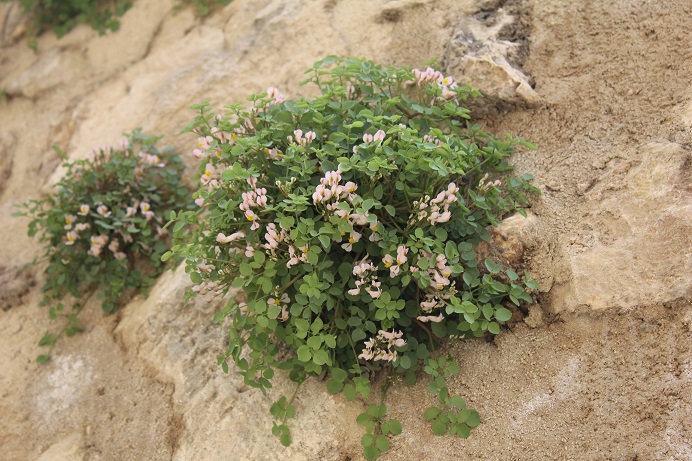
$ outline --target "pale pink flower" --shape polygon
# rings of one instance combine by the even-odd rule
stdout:
[[[283,94],[281,94],[277,88],[273,87],[269,87],[266,91],[269,98],[273,98],[273,101],[269,103],[270,105],[279,104],[285,101]]]
[[[116,253],[119,249],[119,241],[114,239],[111,242],[108,246],[108,248],[111,252]]]
[[[204,206],[204,198],[198,198],[194,200],[195,204],[200,207]]]
[[[75,241],[79,238],[79,235],[74,231],[71,231],[67,232],[64,238],[64,241],[65,245],[73,245]]]
[[[213,141],[213,137],[209,136],[204,136],[206,137],[200,137],[198,138],[197,147],[200,149],[206,150],[210,148],[211,144]]]
[[[97,208],[97,213],[104,217],[109,217],[112,213],[112,212],[108,210],[108,208],[104,205],[99,205]]]
[[[245,233],[241,231],[233,233],[227,236],[222,233],[219,233],[216,238],[217,242],[226,244],[241,239],[245,237]]]
[[[382,142],[385,138],[386,135],[384,131],[382,130],[378,130],[372,138],[373,142],[378,142],[378,146],[382,144]]]
[[[253,257],[255,253],[255,250],[253,246],[249,245],[247,245],[244,255],[249,258]]]
[[[356,243],[360,240],[361,236],[361,234],[355,231],[351,231],[348,240],[348,242],[341,245],[343,249],[347,251],[351,251],[354,243]]]
[[[437,316],[430,316],[432,315],[426,316],[418,316],[417,319],[418,320],[425,323],[430,322],[438,323],[443,321],[444,317],[442,313],[441,313]]]
[[[71,229],[73,223],[77,220],[77,216],[68,214],[69,215],[65,215],[65,224],[64,229]]]
[[[80,211],[77,213],[82,216],[86,216],[89,212],[90,208],[89,205],[85,204],[82,204],[80,207]]]
[[[404,264],[407,260],[408,249],[404,246],[399,246],[397,249],[397,256],[396,261],[398,265]]]
[[[82,231],[90,228],[90,224],[88,223],[77,223],[75,226],[75,231],[80,232]]]

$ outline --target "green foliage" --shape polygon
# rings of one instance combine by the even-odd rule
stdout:
[[[389,450],[390,446],[388,435],[399,435],[402,431],[402,426],[400,421],[392,419],[384,420],[387,412],[386,406],[383,402],[378,405],[374,404],[369,405],[367,411],[360,414],[357,418],[357,423],[365,427],[366,433],[361,439],[361,445],[363,446],[365,459],[372,460],[378,459],[379,455]]]
[[[231,0],[180,0],[180,4],[176,6],[177,11],[183,7],[183,6],[188,5],[192,7],[198,15],[203,17],[209,15],[216,7],[225,6],[230,4]]]
[[[431,354],[442,338],[493,335],[512,316],[505,303],[532,302],[526,287],[536,288],[527,273],[522,278],[491,260],[479,262],[474,246],[491,237],[486,229],[526,204],[531,176],[511,177],[507,158],[517,145],[534,148],[531,144],[513,136],[498,140],[470,122],[469,111],[459,104],[479,93],[431,69],[383,68],[367,60],[327,58],[308,69],[309,81],[319,87],[322,95],[313,99],[285,100],[274,87],[250,97],[251,108],[229,105],[225,116],[215,115],[206,103],[193,107],[200,113],[186,130],[199,136],[195,156],[203,160],[198,176],[200,188],[194,195],[199,209],[177,214],[171,254],[183,256],[194,285],[192,294],[203,293],[208,301],[234,287],[246,292],[246,302],[229,301],[214,318],[216,324],[229,317],[228,348],[218,361],[223,365],[231,358],[247,385],[264,390],[272,385],[268,370],[285,369],[297,383],[311,375],[328,375],[327,388],[330,393],[343,392],[348,400],[370,396],[370,379],[383,369],[415,382],[417,370],[432,362]],[[360,418],[368,431],[362,440],[367,458],[375,459],[388,445],[383,417],[379,409]],[[445,392],[440,401],[447,419],[436,416],[435,430],[464,434],[469,423],[448,409],[460,403]],[[446,386],[435,377],[433,381],[441,396]]]
[[[172,210],[184,208],[190,192],[180,182],[184,166],[181,159],[169,149],[158,150],[154,144],[159,138],[148,136],[135,131],[116,148],[102,148],[91,152],[89,159],[65,163],[66,174],[56,185],[56,192],[47,198],[32,200],[22,205],[23,211],[15,214],[33,218],[29,224],[28,234],[32,237],[38,234],[40,242],[45,244],[46,273],[47,278],[42,290],[45,294],[43,304],[49,304],[68,295],[76,299],[94,290],[98,292],[104,312],[111,313],[134,292],[150,285],[163,268],[160,256],[169,249],[165,220],[176,215]],[[69,312],[61,302],[48,310],[51,319],[64,318],[65,324],[58,334],[46,333],[38,345],[52,347],[61,334],[69,336],[81,331],[77,320],[83,304],[76,302]],[[54,149],[65,160],[65,155],[59,148]]]
[[[90,24],[92,28],[102,34],[108,31],[116,31],[119,27],[118,17],[122,16],[132,5],[130,1],[125,0],[20,0],[23,14],[29,18],[30,24],[28,33],[31,47],[35,48],[35,38],[45,30],[51,29],[58,37],[62,37],[79,24],[85,23]],[[14,0],[0,0],[4,2],[10,2]]]
[[[440,435],[448,434],[466,438],[470,435],[470,430],[478,425],[480,421],[478,413],[474,410],[466,408],[466,403],[460,396],[450,396],[446,380],[459,371],[459,367],[454,363],[452,357],[441,357],[437,358],[428,358],[425,362],[424,370],[431,378],[428,391],[437,396],[440,407],[435,406],[428,408],[424,414],[426,420],[431,421],[433,434]]]

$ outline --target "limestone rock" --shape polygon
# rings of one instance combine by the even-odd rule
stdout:
[[[458,81],[469,84],[491,98],[513,103],[521,102],[531,104],[539,103],[541,99],[532,86],[530,77],[526,75],[517,63],[521,61],[520,52],[520,45],[500,38],[500,34],[503,29],[513,26],[520,19],[499,8],[490,18],[485,17],[481,20],[471,16],[463,17],[459,22],[445,53],[443,61],[449,74],[453,75]]]
[[[652,142],[639,148],[639,165],[612,169],[607,177],[594,186],[587,195],[595,204],[595,209],[586,222],[590,231],[584,236],[582,245],[573,246],[567,257],[572,275],[570,283],[554,288],[551,309],[555,312],[573,311],[585,307],[590,309],[627,308],[688,298],[692,293],[692,260],[690,250],[692,246],[692,191],[690,187],[690,172],[691,152],[679,145],[667,142]]]

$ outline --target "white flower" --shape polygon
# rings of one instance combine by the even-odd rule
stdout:
[[[222,233],[219,233],[216,238],[216,241],[220,243],[224,243],[224,244],[233,242],[233,241],[241,239],[245,237],[245,236],[244,232],[240,231],[234,233],[227,236]]]

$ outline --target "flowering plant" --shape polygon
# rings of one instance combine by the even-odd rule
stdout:
[[[135,131],[117,147],[104,147],[92,150],[88,159],[65,163],[66,175],[56,184],[57,190],[53,195],[23,204],[24,211],[16,214],[33,217],[28,229],[29,237],[40,233],[40,241],[46,244],[44,257],[47,261],[44,304],[69,294],[76,299],[93,289],[98,290],[105,313],[112,313],[132,292],[151,285],[155,276],[162,271],[161,255],[169,249],[164,224],[171,210],[184,207],[190,192],[179,182],[184,166],[181,159],[169,149],[159,150],[154,145],[159,138],[148,136]],[[66,313],[63,304],[59,303],[49,311],[51,318],[66,317],[66,324],[62,331],[69,336],[80,330],[77,317],[82,307],[81,303],[76,303],[71,313]],[[52,347],[60,334],[46,333],[39,344]],[[46,361],[49,355],[39,355],[39,361]]]
[[[183,255],[196,292],[210,301],[236,287],[245,292],[245,301],[230,299],[215,317],[216,323],[230,316],[228,350],[217,358],[226,372],[231,358],[247,384],[263,390],[270,387],[275,368],[289,370],[291,379],[300,384],[308,375],[329,376],[328,391],[345,393],[346,399],[369,398],[371,377],[382,368],[415,382],[417,370],[424,367],[434,379],[430,386],[446,409],[435,414],[436,433],[466,434],[479,420],[459,397],[450,397],[444,379],[457,369],[430,356],[440,338],[494,335],[512,315],[503,302],[532,301],[524,287],[536,285],[530,278],[502,268],[490,259],[478,265],[474,245],[490,238],[487,228],[526,203],[530,177],[506,177],[511,168],[505,161],[516,145],[534,147],[519,138],[496,139],[468,121],[470,112],[459,103],[479,93],[432,69],[383,68],[367,60],[329,57],[316,63],[308,72],[322,94],[314,99],[286,100],[275,87],[250,97],[250,109],[231,104],[226,117],[213,114],[206,103],[194,107],[200,112],[187,130],[199,135],[194,155],[202,160],[195,200],[200,209],[179,214],[171,254]],[[401,432],[399,422],[385,419],[386,406],[373,404],[358,420],[368,430],[362,441],[367,459],[374,459],[389,447],[387,435]],[[296,411],[291,400],[284,397],[273,405],[274,432],[285,445],[291,442],[285,420]]]

